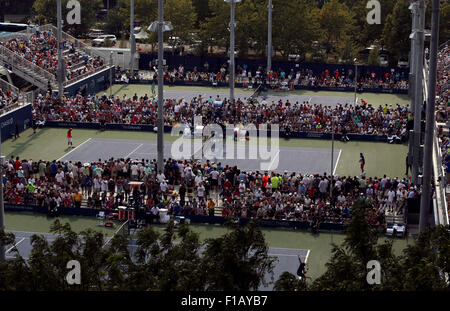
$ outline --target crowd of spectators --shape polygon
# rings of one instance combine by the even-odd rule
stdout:
[[[64,161],[21,160],[12,156],[4,165],[4,199],[7,204],[31,204],[46,207],[52,210],[63,208],[80,207],[85,200],[86,207],[111,210],[123,205],[143,208],[157,215],[160,209],[165,208],[170,215],[215,215],[216,208],[224,216],[251,218],[306,221],[315,224],[323,222],[345,223],[349,220],[352,206],[357,200],[365,200],[371,203],[370,222],[376,225],[384,225],[386,212],[402,215],[409,199],[417,198],[418,194],[415,187],[408,180],[383,176],[382,178],[366,178],[364,172],[361,177],[335,176],[330,190],[330,176],[295,173],[251,172],[240,170],[236,167],[222,166],[221,163],[167,160],[163,171],[157,169],[156,160],[110,159],[87,163]]]
[[[283,83],[291,87],[299,86],[310,87],[324,87],[343,88],[354,87],[354,70],[337,69],[333,72],[328,69],[324,70],[319,74],[315,74],[312,69],[307,69],[299,70],[294,68],[287,72],[282,69],[279,69],[266,74],[262,67],[252,71],[245,65],[236,67],[236,82],[254,85],[259,85],[266,81],[273,88],[278,88]],[[197,66],[190,70],[186,70],[181,63],[178,67],[168,68],[164,70],[164,80],[170,83],[178,81],[191,82],[208,82],[212,83],[223,82],[229,83],[229,72],[225,63],[217,72],[208,71],[209,66],[204,66],[203,70],[198,70]],[[408,90],[408,77],[403,71],[397,72],[393,68],[390,72],[386,71],[381,76],[372,71],[358,74],[358,88],[369,89]],[[146,72],[141,71],[134,74],[119,69],[116,73],[116,79],[127,82],[131,79],[140,80],[157,80],[157,68],[150,64],[150,71]],[[125,80],[121,77],[124,76]]]
[[[438,123],[444,123],[447,125],[439,127],[438,136],[439,134],[439,142],[442,154],[442,160],[446,175],[446,186],[450,185],[450,137],[448,124],[450,119],[450,101],[449,97],[450,93],[450,48],[447,43],[438,53],[438,68],[437,91],[439,97],[439,101],[436,107],[436,119]],[[449,206],[450,204],[450,193],[447,193],[447,200]]]
[[[2,90],[0,87],[0,110],[3,114],[3,111],[8,109],[10,107],[17,102],[18,98],[12,94],[11,90]]]
[[[199,95],[190,101],[170,99],[166,99],[164,105],[164,114],[166,125],[172,126],[178,123],[192,125],[194,117],[199,115],[203,116],[203,124],[217,123],[226,126],[230,124],[279,124],[280,128],[300,132],[331,132],[333,121],[336,132],[376,135],[395,135],[400,138],[406,135],[406,125],[408,118],[407,108],[399,105],[381,107],[376,108],[369,104],[327,106],[321,105],[314,105],[307,102],[290,104],[289,100],[269,103],[264,101],[260,102],[254,99],[237,99],[234,104],[225,99],[203,98]],[[156,126],[157,116],[157,102],[155,97],[143,96],[139,97],[135,95],[129,98],[125,95],[121,98],[117,96],[113,98],[92,96],[85,97],[80,95],[66,99],[61,103],[56,99],[40,96],[34,103],[33,110],[34,118],[39,121],[101,122],[123,124],[143,124]]]
[[[19,37],[5,41],[0,41],[0,44],[15,53],[56,76],[58,65],[58,54],[57,39],[55,35],[52,31],[47,31],[41,32],[37,31],[28,37]],[[87,55],[79,50],[75,49],[74,44],[70,42],[66,42],[68,46],[65,46],[63,56],[65,67],[65,81],[68,81],[95,70],[98,68],[103,67],[104,63],[100,57],[92,57]]]

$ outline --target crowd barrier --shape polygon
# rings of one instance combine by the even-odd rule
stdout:
[[[15,132],[15,124],[17,121],[20,133],[31,126],[32,114],[32,104],[27,104],[16,109],[8,112],[0,116],[1,132],[1,140],[2,142],[12,137]]]
[[[72,84],[65,86],[64,91],[67,96],[74,96],[80,92],[83,96],[91,94],[95,94],[104,90],[110,85],[109,80],[110,72],[112,69],[112,75],[114,76],[115,67],[111,67],[113,69],[107,68],[96,69],[100,71],[95,73],[89,72],[91,73],[86,74],[86,78],[83,78]]]
[[[65,128],[96,129],[100,129],[101,127],[100,123],[65,122],[63,121],[46,121],[44,125],[48,127]],[[155,132],[155,125],[131,124],[105,124],[104,130],[119,130],[138,131]],[[332,133],[310,132],[291,132],[288,138],[302,138],[317,139],[332,140]],[[381,136],[375,135],[347,134],[348,138],[353,141],[382,142],[388,142],[388,138],[385,134]],[[171,133],[172,129],[172,126],[164,126],[164,133]],[[280,131],[278,137],[287,138],[285,131]],[[335,140],[340,140],[343,136],[340,134],[335,134]],[[402,137],[401,141],[403,144],[406,140],[406,137]],[[270,129],[267,134],[268,137],[272,137]]]
[[[210,87],[227,87],[230,85],[226,82],[218,82],[214,85],[209,81],[179,81],[169,82],[165,80],[164,83],[165,85],[174,86],[187,86]],[[309,86],[295,85],[293,89],[298,90],[323,91],[350,92],[354,92],[354,87],[315,87]],[[408,90],[400,89],[393,89],[371,88],[361,88],[363,89],[358,89],[358,93],[375,93],[398,94],[408,94]],[[131,79],[127,82],[121,81],[116,79],[114,83],[117,84],[133,84],[148,85],[153,83],[153,80],[135,80]],[[243,83],[235,83],[235,88],[242,88],[244,87]]]
[[[301,221],[275,220],[269,220],[263,219],[259,221],[261,227],[297,229],[306,230],[310,228],[309,222]],[[45,206],[27,205],[4,204],[5,211],[10,212],[30,212],[42,214],[47,214],[49,209]],[[215,216],[204,216],[191,215],[183,217],[189,219],[190,223],[205,224],[219,224],[223,225],[230,220],[228,218]],[[59,208],[59,215],[76,216],[81,216],[94,217],[102,210],[87,208]],[[320,223],[320,229],[327,231],[331,230],[336,231],[342,231],[345,229],[345,225],[336,223]],[[238,220],[240,224],[244,225],[248,223],[251,219],[239,218]],[[106,216],[110,213],[115,213],[118,211],[112,210],[104,210]]]
[[[218,72],[223,65],[228,66],[228,57],[215,56],[217,57],[185,56],[172,55],[169,53],[165,53],[164,58],[169,68],[178,68],[180,64],[184,66],[185,71],[191,71],[196,67],[200,72],[205,70],[204,63],[208,63],[210,72]],[[315,76],[320,76],[326,69],[332,74],[338,69],[340,73],[349,73],[354,71],[354,65],[334,64],[308,63],[303,62],[299,63],[288,61],[284,61],[272,60],[272,69],[276,71],[280,69],[288,73],[292,70],[295,72],[301,70],[311,70]],[[383,76],[387,72],[391,73],[392,70],[407,79],[409,76],[409,68],[386,67],[376,66],[358,66],[358,75],[364,75],[374,73],[379,77]],[[248,59],[236,58],[236,67],[240,66],[242,67],[247,66],[247,70],[255,71],[266,67],[266,59]],[[157,53],[139,53],[139,70],[149,70],[150,61],[154,67],[158,57]]]

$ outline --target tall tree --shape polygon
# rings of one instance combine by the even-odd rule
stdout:
[[[416,291],[449,290],[450,286],[446,279],[450,274],[450,235],[449,226],[436,226],[438,227],[428,228],[420,234],[415,244],[407,247],[402,260],[403,271],[402,275],[403,285],[403,290]]]
[[[311,46],[311,42],[317,37],[318,29],[318,25],[313,16],[311,1],[307,0],[292,1],[286,0],[277,0],[273,1],[274,5],[273,18],[274,49],[281,51],[286,58],[289,54],[298,54],[303,55],[308,51]]]
[[[379,50],[377,46],[375,46],[370,52],[368,58],[368,62],[367,62],[369,66],[379,66],[380,64],[380,55]]]
[[[319,9],[314,10],[315,17],[320,29],[321,36],[321,40],[326,50],[327,55],[333,52],[333,54],[343,47],[350,38],[350,33],[352,29],[353,15],[352,11],[344,4],[339,2],[338,0],[332,0],[325,3],[323,7],[319,11]]]
[[[203,254],[202,259],[202,270],[206,276],[206,290],[237,291],[242,291],[257,290],[261,284],[267,285],[266,274],[273,274],[274,263],[276,259],[268,255],[269,248],[260,229],[256,221],[250,221],[246,227],[240,226],[236,227],[230,232],[221,237],[213,239],[208,239],[205,243],[206,249]]]
[[[372,207],[367,201],[359,201],[352,207],[352,220],[346,230],[346,237],[342,245],[333,245],[331,260],[326,265],[327,269],[325,273],[313,282],[311,286],[312,290],[365,291],[376,289],[383,289],[391,284],[393,278],[400,278],[401,275],[396,276],[395,272],[399,272],[399,259],[393,253],[391,240],[378,245],[378,234],[377,230],[369,225],[368,218],[368,212]],[[378,260],[383,268],[382,271],[381,285],[372,286],[368,284],[366,277],[368,271],[366,267],[367,263],[372,260]]]
[[[190,32],[191,33],[193,32],[196,20],[196,12],[191,0],[164,0],[164,19],[171,22],[173,26],[173,30],[169,34],[169,36],[174,37],[178,37],[183,42],[188,42],[191,38]]]
[[[222,0],[209,0],[209,7],[211,12],[210,16],[206,18],[205,22],[201,26],[201,31],[200,36],[202,41],[210,48],[216,47],[221,48],[225,48],[228,53],[229,39],[229,30],[228,32],[230,17],[230,10],[229,5]]]
[[[440,34],[439,32],[440,40],[441,45],[449,40],[450,40],[450,2],[443,2],[445,3],[441,3],[440,26]]]
[[[68,25],[66,21],[63,25],[64,30],[71,32],[74,36],[79,36],[87,33],[92,26],[97,22],[97,14],[103,5],[101,0],[79,0],[81,11],[81,24]],[[33,5],[33,9],[35,13],[35,17],[34,21],[42,25],[50,23],[56,26],[57,24],[57,2],[54,0],[36,0]],[[66,16],[69,11],[66,7],[69,0],[62,0],[62,16],[64,21],[66,20]]]
[[[408,9],[410,2],[406,0],[398,0],[395,5],[393,11],[386,19],[383,30],[382,38],[385,45],[391,53],[391,61],[394,62],[398,61],[402,57],[406,57],[409,55],[410,47],[410,41],[409,36],[411,32],[411,27],[412,19],[410,10]]]

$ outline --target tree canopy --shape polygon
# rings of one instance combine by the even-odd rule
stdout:
[[[367,24],[367,15],[370,10],[367,6],[367,0],[297,0],[293,1],[283,0],[273,0],[273,46],[278,55],[285,58],[290,54],[310,54],[323,61],[340,60],[346,64],[362,50],[374,44],[378,44],[391,53],[392,62],[408,56],[410,47],[409,35],[411,31],[411,13],[408,8],[410,0],[380,0],[381,8],[381,24]],[[199,41],[196,49],[200,55],[217,48],[228,53],[229,43],[229,30],[230,5],[222,0],[164,0],[164,19],[172,22],[174,30],[164,36],[166,40],[170,37],[178,37],[185,43],[191,43],[194,39]],[[256,56],[265,56],[267,43],[268,0],[242,0],[236,7],[236,46],[241,57],[245,57],[251,53]],[[101,27],[107,32],[128,39],[129,33],[130,0],[118,0],[115,6],[110,9],[102,25],[97,25],[96,13],[104,6],[100,0],[81,0],[82,16],[82,25],[64,28],[78,35],[83,34],[93,27]],[[157,20],[158,0],[135,0],[135,20],[147,28],[152,22]],[[33,8],[35,22],[56,24],[56,2],[52,0],[35,0]],[[445,2],[441,4],[440,33],[440,43],[446,42],[450,37],[450,4]],[[2,0],[0,5],[12,9],[14,2]],[[156,35],[152,33],[148,42],[153,44],[156,40]],[[63,0],[63,11],[67,1]],[[432,21],[428,18],[428,25]]]

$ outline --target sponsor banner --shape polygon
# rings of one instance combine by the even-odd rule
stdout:
[[[309,223],[307,222],[282,220],[270,220],[264,219],[260,221],[260,227],[283,228],[301,229],[304,230],[309,229]],[[31,212],[44,214],[48,214],[48,208],[44,206],[28,205],[5,204],[4,209],[8,212]],[[224,217],[210,216],[184,215],[185,219],[189,219],[190,223],[223,224],[230,220]],[[100,209],[82,208],[59,208],[59,215],[86,216],[95,216],[99,213]],[[320,229],[325,230],[332,230],[341,231],[345,229],[345,226],[341,224],[327,223],[320,223]],[[243,225],[247,224],[251,219],[241,218],[236,220]],[[104,210],[106,216],[111,213],[115,213],[118,211],[110,210]]]
[[[228,87],[230,84],[223,82],[218,82],[213,85],[213,83],[209,81],[181,81],[169,82],[166,80],[164,80],[164,85],[175,86],[197,86],[210,87],[214,86],[219,87]],[[294,86],[295,90],[301,90],[324,91],[349,92],[354,92],[354,87],[321,87],[303,86],[297,85]],[[374,89],[358,89],[357,93],[377,93],[400,94],[408,94],[408,90],[396,89],[384,89],[376,88]],[[141,84],[148,85],[153,83],[153,80],[129,80],[129,84]],[[235,83],[235,88],[243,88],[243,83]],[[115,84],[127,84],[126,82],[115,80]]]
[[[139,131],[156,132],[156,127],[152,125],[134,124],[106,124],[105,127],[108,130],[116,130]],[[46,121],[46,126],[51,127],[73,128],[96,129],[101,128],[99,123],[66,122],[52,121]],[[332,133],[308,132],[291,132],[288,138],[302,138],[319,139],[332,140]],[[351,134],[347,134],[350,140],[356,141],[379,142],[388,142],[387,136],[367,135]],[[170,126],[164,126],[164,133],[171,133],[172,127]],[[278,137],[287,138],[286,133],[281,130]],[[335,140],[340,140],[342,135],[340,134],[335,134]],[[269,130],[266,136],[271,137],[271,133]],[[191,128],[191,132],[193,132],[193,128]]]
[[[1,140],[2,142],[10,138],[13,138],[16,130],[16,122],[18,126],[19,134],[27,128],[31,127],[32,115],[32,109],[31,104],[27,104],[27,105],[11,111],[4,114],[0,117],[1,131]]]
[[[109,82],[110,69],[107,68],[80,80],[64,88],[64,92],[69,96],[74,96],[80,92],[83,96],[91,94],[95,94],[104,90],[108,88],[110,83]],[[112,74],[114,78],[114,72],[115,68],[113,66]]]

